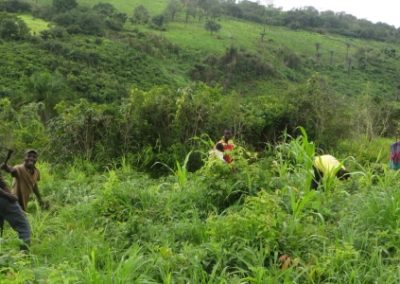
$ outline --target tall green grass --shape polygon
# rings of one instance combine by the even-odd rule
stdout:
[[[80,161],[60,169],[43,162],[39,166],[43,174],[41,184],[45,198],[51,202],[51,210],[45,211],[31,204],[27,213],[33,229],[31,252],[27,254],[19,253],[16,235],[7,225],[5,234],[0,243],[0,283],[7,283],[373,283],[397,283],[400,279],[398,265],[400,244],[398,236],[400,196],[397,189],[398,173],[384,167],[381,173],[369,164],[348,160],[350,170],[354,167],[358,173],[352,176],[350,181],[334,181],[328,190],[322,187],[319,191],[310,191],[308,180],[315,147],[303,130],[301,136],[294,138],[287,137],[281,144],[267,149],[260,158],[249,157],[245,151],[234,152],[235,158],[231,166],[206,160],[203,169],[187,175],[184,162],[169,176],[154,179],[135,171],[125,158],[116,166],[100,174],[86,162]],[[287,270],[281,270],[280,255],[289,255],[293,264]]]

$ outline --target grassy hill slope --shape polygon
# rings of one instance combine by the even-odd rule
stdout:
[[[244,82],[244,86],[238,84],[234,87],[245,90],[250,90],[256,94],[264,94],[274,91],[274,85],[278,88],[283,84],[288,87],[299,81],[303,81],[314,72],[318,72],[329,77],[338,92],[345,94],[354,95],[364,93],[367,84],[373,94],[393,94],[396,89],[397,74],[400,67],[399,56],[389,57],[384,54],[384,50],[398,50],[398,45],[392,43],[362,40],[329,34],[322,34],[271,26],[267,26],[264,42],[260,42],[260,34],[265,28],[259,24],[222,17],[219,21],[223,28],[213,36],[204,29],[204,22],[192,21],[185,23],[183,14],[177,16],[176,20],[167,24],[167,29],[163,32],[152,30],[144,26],[138,26],[127,23],[125,27],[127,32],[136,29],[163,37],[190,54],[186,58],[188,64],[186,69],[179,72],[188,73],[195,64],[202,61],[208,55],[213,54],[222,55],[226,49],[233,46],[239,49],[244,49],[258,56],[265,62],[272,65],[281,76],[270,78],[260,78]],[[110,2],[118,9],[130,16],[134,7],[141,4],[148,8],[152,16],[161,13],[169,1],[164,0],[154,1],[129,1],[115,0]],[[295,69],[288,67],[287,57],[292,55],[300,57],[300,67]],[[78,3],[92,6],[102,1],[81,1]],[[349,64],[348,58],[351,58],[351,74],[348,74]],[[319,55],[318,60],[316,54],[316,44],[320,46],[318,51]],[[38,1],[39,4],[50,3],[49,1]]]
[[[27,214],[33,233],[30,254],[20,253],[16,235],[7,224],[0,242],[0,283],[94,283],[349,283],[400,283],[400,241],[399,234],[400,196],[398,188],[399,173],[388,168],[390,138],[380,138],[400,115],[394,95],[398,86],[399,45],[268,26],[264,42],[260,41],[261,25],[227,18],[220,18],[222,30],[212,35],[204,29],[204,22],[184,23],[182,14],[163,31],[129,23],[119,32],[108,29],[102,34],[67,33],[64,28],[42,32],[49,23],[24,15],[19,15],[37,35],[18,40],[0,40],[0,144],[17,150],[12,164],[19,163],[24,149],[35,147],[40,150],[41,193],[51,206],[49,210],[42,210],[34,200],[30,203]],[[318,190],[309,190],[313,175],[312,160],[321,150],[303,133],[291,139],[285,132],[304,124],[319,143],[327,142],[324,151],[336,155],[353,175],[345,182],[325,176]],[[235,131],[234,163],[229,165],[206,155],[227,126]],[[115,7],[129,14],[136,4],[146,5],[154,16],[162,10],[167,1],[113,0]],[[195,74],[213,87],[193,83]],[[145,171],[159,177],[151,179]]]
[[[14,232],[7,226],[0,248],[0,282],[5,283],[144,283],[285,283],[368,282],[395,283],[400,280],[397,266],[399,245],[397,232],[400,196],[396,188],[398,174],[377,163],[363,166],[349,159],[346,163],[350,170],[357,171],[350,181],[325,180],[319,191],[308,190],[314,146],[304,138],[299,138],[269,150],[265,157],[252,162],[237,154],[233,172],[219,161],[210,159],[202,170],[192,174],[183,169],[171,176],[156,180],[137,173],[125,163],[118,169],[111,168],[103,174],[94,173],[91,163],[81,162],[67,168],[56,169],[45,163],[39,164],[42,174],[41,190],[52,206],[49,211],[43,211],[32,201],[28,216],[34,231],[30,255],[18,253]],[[282,255],[291,258],[285,266],[281,259]],[[292,155],[297,158],[296,162],[284,158]],[[384,171],[385,177],[376,176],[377,171]]]

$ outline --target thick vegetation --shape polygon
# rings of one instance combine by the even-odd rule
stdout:
[[[398,259],[398,196],[396,189],[398,174],[387,169],[388,145],[398,131],[400,114],[398,76],[399,62],[397,29],[383,24],[373,24],[347,15],[316,11],[311,8],[287,12],[246,1],[130,1],[114,0],[109,2],[64,0],[44,1],[0,0],[0,151],[13,147],[18,158],[26,148],[36,148],[40,151],[43,196],[52,204],[50,211],[42,211],[33,202],[28,211],[34,234],[30,255],[18,254],[14,233],[8,228],[0,243],[0,283],[7,283],[316,283],[399,282]],[[349,182],[325,179],[319,191],[310,191],[312,158],[321,148],[342,158],[353,175]],[[233,129],[237,146],[232,167],[208,158],[207,153],[226,128]],[[289,257],[290,265],[281,265],[282,256]]]
[[[45,162],[40,165],[43,177],[42,188],[52,206],[51,211],[40,211],[34,203],[29,209],[29,218],[35,231],[31,255],[17,254],[12,232],[8,229],[2,244],[1,269],[0,280],[4,283],[44,282],[49,283],[169,283],[193,282],[198,283],[265,283],[269,282],[312,283],[334,282],[338,283],[378,281],[388,283],[396,283],[400,276],[397,271],[398,251],[397,222],[399,197],[396,190],[398,174],[377,163],[366,163],[362,166],[350,159],[345,162],[354,173],[350,181],[342,183],[335,180],[325,180],[318,191],[310,191],[311,163],[316,148],[304,135],[296,139],[290,139],[260,153],[259,157],[251,157],[240,149],[235,152],[235,163],[231,168],[217,160],[207,160],[203,168],[191,175],[184,164],[172,176],[154,180],[132,170],[127,159],[117,169],[112,167],[103,175],[96,174],[91,164],[79,161],[65,169],[52,169]],[[282,270],[279,259],[283,254],[291,257],[290,269]],[[357,147],[357,155],[364,147]]]

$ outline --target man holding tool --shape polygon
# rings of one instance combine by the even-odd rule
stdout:
[[[13,182],[13,193],[17,196],[19,204],[24,211],[27,211],[27,207],[30,196],[32,192],[35,194],[41,207],[46,209],[47,204],[43,202],[37,184],[40,179],[40,175],[39,170],[35,167],[36,161],[37,163],[38,154],[36,150],[31,149],[25,152],[24,163],[13,167],[9,166],[6,162],[1,165],[1,168],[12,175],[14,179]]]

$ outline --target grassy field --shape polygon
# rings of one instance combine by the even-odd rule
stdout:
[[[165,0],[144,0],[146,1],[140,0],[131,0],[127,1],[123,0],[109,0],[105,1],[89,0],[77,0],[78,4],[88,6],[93,6],[98,3],[110,3],[115,7],[122,12],[126,13],[129,15],[131,15],[135,7],[139,5],[142,5],[148,9],[152,13],[160,13],[167,5]],[[51,5],[52,0],[31,0],[34,4],[45,5]]]
[[[48,29],[50,25],[51,24],[41,19],[36,18],[30,15],[20,15],[19,17],[25,22],[31,31],[32,34],[36,34],[40,33],[40,31]]]
[[[286,28],[271,26],[267,26],[266,45],[260,45],[259,38],[264,27],[262,25],[250,22],[223,18],[219,21],[223,28],[212,37],[204,28],[204,23],[198,23],[197,20],[188,24],[184,23],[183,15],[177,17],[179,22],[173,22],[168,24],[167,31],[160,33],[173,42],[183,47],[201,50],[222,52],[227,46],[234,45],[255,51],[270,48],[269,44],[287,47],[294,50],[300,54],[311,56],[315,54],[315,43],[321,43],[322,60],[327,63],[329,53],[332,49],[337,56],[343,58],[346,53],[346,43],[350,43],[353,49],[367,46],[371,48],[394,47],[398,45],[373,41],[360,40],[333,35],[326,35],[304,31],[294,31]],[[167,4],[166,0],[153,0],[149,1],[137,0],[128,1],[118,0],[110,0],[106,3],[111,3],[119,10],[130,15],[135,7],[139,5],[145,6],[153,16],[163,11]],[[101,2],[96,0],[79,0],[78,4],[91,6]],[[39,0],[37,4],[51,4],[51,0]],[[132,28],[128,22],[128,28]]]
[[[50,211],[43,211],[32,201],[30,205],[28,216],[33,228],[32,252],[28,255],[19,253],[15,234],[7,225],[5,235],[0,244],[0,283],[247,283],[367,283],[376,281],[380,283],[396,283],[400,280],[398,244],[398,228],[400,196],[396,188],[398,173],[390,170],[380,162],[366,162],[375,154],[362,145],[351,145],[353,158],[344,159],[346,165],[354,174],[348,182],[325,179],[318,191],[309,191],[311,160],[314,154],[314,146],[304,136],[272,148],[266,156],[250,163],[237,152],[235,170],[210,159],[198,173],[188,173],[184,167],[173,175],[155,180],[133,170],[125,163],[118,169],[110,169],[102,174],[95,174],[90,163],[82,161],[63,169],[56,169],[46,163],[39,164],[42,173],[41,190],[51,205]],[[290,261],[285,269],[279,258],[284,255],[289,256]],[[388,146],[387,141],[372,141],[375,145]],[[287,157],[296,157],[292,161]]]
[[[220,18],[221,30],[212,35],[204,29],[204,23],[193,22],[186,24],[180,14],[178,21],[169,23],[163,32],[128,22],[121,34],[107,29],[104,37],[70,34],[56,38],[1,42],[0,73],[0,127],[18,153],[33,145],[44,153],[38,166],[41,172],[40,191],[51,207],[43,211],[35,201],[31,201],[27,213],[33,232],[30,254],[20,252],[16,234],[7,224],[4,236],[0,238],[0,283],[10,284],[207,283],[225,284],[304,283],[400,283],[400,194],[398,188],[399,172],[388,169],[390,138],[379,138],[374,119],[387,114],[385,109],[374,112],[373,106],[393,107],[393,114],[399,112],[394,100],[380,106],[371,95],[391,95],[398,82],[399,56],[387,57],[381,50],[400,47],[391,43],[368,41],[272,26],[267,26],[265,41],[260,43],[261,25],[227,18]],[[190,71],[197,65],[205,67],[204,59],[212,55],[217,62],[231,45],[272,65],[275,74],[270,77],[246,78],[229,90],[197,84],[191,80]],[[309,129],[314,130],[313,118],[317,118],[335,144],[322,150],[336,155],[351,173],[351,179],[344,181],[325,176],[318,190],[310,190],[313,173],[312,163],[316,154],[322,151],[302,132],[292,138],[286,135],[286,126],[301,121],[309,122]],[[226,125],[235,126],[256,142],[243,148],[244,142],[235,139],[234,163],[229,165],[206,155],[213,142],[199,138],[192,144],[192,136],[201,134],[204,129],[217,132]],[[144,4],[154,16],[164,10],[167,0],[109,0],[115,7],[129,14],[137,4]],[[20,15],[35,35],[48,27],[48,23],[27,15]],[[188,153],[198,156],[198,171],[189,172],[183,157]],[[301,61],[298,69],[288,67],[283,56],[284,51],[297,55]],[[368,48],[367,66],[361,67],[359,55],[361,48]],[[347,42],[351,43],[350,53],[353,67],[346,70]],[[358,129],[339,139],[340,131],[347,133],[341,123]],[[364,106],[357,101],[344,95],[362,95],[368,105]],[[320,44],[321,62],[316,62],[316,43]],[[92,5],[101,1],[81,0],[79,4]],[[223,66],[216,75],[228,73],[230,66]],[[349,101],[357,109],[342,108]],[[330,64],[330,51],[334,51],[334,62]],[[52,0],[41,0],[39,4],[50,4]]]
[[[265,40],[262,44],[260,40],[260,34],[265,27],[255,23],[226,18],[218,19],[222,27],[219,32],[212,35],[204,29],[204,22],[192,21],[186,25],[184,21],[184,14],[179,14],[175,22],[167,23],[167,30],[163,32],[153,30],[143,26],[135,26],[128,22],[125,27],[127,31],[138,29],[167,39],[172,43],[189,53],[193,61],[192,65],[200,59],[210,54],[221,54],[228,48],[232,46],[244,49],[260,56],[265,60],[275,66],[278,72],[284,75],[286,83],[290,85],[291,80],[303,80],[304,75],[319,72],[331,79],[339,92],[346,94],[361,94],[368,83],[371,87],[373,94],[394,92],[397,71],[400,67],[400,62],[394,58],[386,58],[381,51],[385,49],[398,49],[398,45],[392,43],[363,40],[330,34],[324,34],[299,30],[291,30],[283,27],[267,26]],[[137,0],[129,1],[114,0],[109,2],[120,10],[130,15],[134,6],[142,4],[148,8],[152,16],[161,12],[168,2],[164,0],[150,1]],[[288,70],[279,54],[286,49],[302,58],[302,65],[307,66],[307,70]],[[363,70],[359,70],[360,60],[360,52],[367,50],[367,60],[372,62]],[[347,55],[347,43],[350,43],[349,56],[352,60],[351,67],[355,70],[350,77],[347,73],[348,68]],[[320,45],[320,57],[318,66],[315,66],[316,56],[316,43]],[[98,3],[98,1],[81,1],[80,4],[91,5]],[[41,0],[38,4],[51,3],[47,0]],[[258,85],[271,85],[271,83],[259,82]],[[176,72],[185,73],[189,70],[180,70]]]

